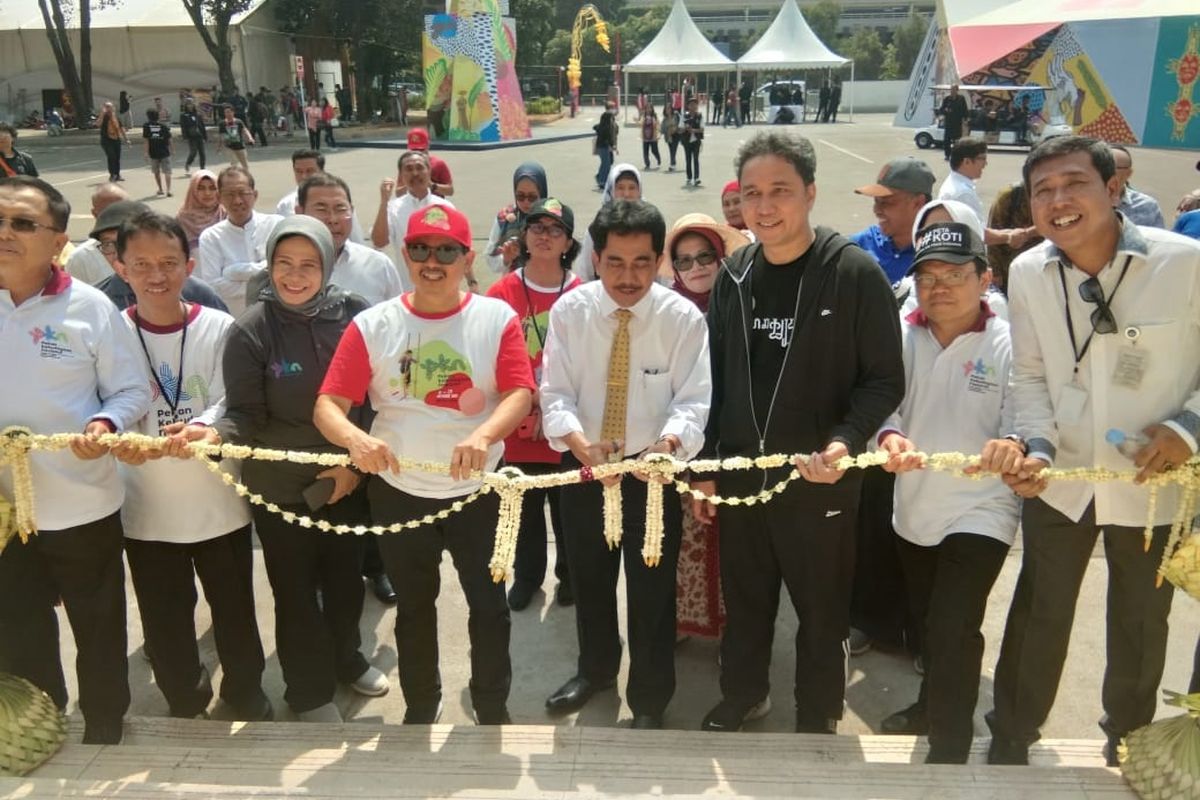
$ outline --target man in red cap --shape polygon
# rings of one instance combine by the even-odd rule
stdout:
[[[430,152],[430,139],[428,131],[424,128],[411,128],[407,136],[407,146],[409,150],[427,153],[430,167],[431,179],[431,191],[442,197],[451,197],[454,193],[452,175],[445,161]]]
[[[313,419],[327,440],[345,446],[358,469],[371,475],[368,492],[373,522],[386,525],[442,512],[482,488],[478,471],[495,469],[504,451],[503,442],[530,412],[535,385],[519,318],[505,301],[461,291],[462,281],[475,256],[469,222],[463,214],[450,206],[431,205],[413,214],[407,225],[404,253],[414,290],[359,313],[345,332],[324,379]],[[395,627],[400,681],[407,705],[405,724],[433,724],[443,709],[438,661],[436,604],[442,549],[450,549],[468,605],[472,671],[469,691],[479,724],[511,723],[506,706],[511,680],[509,652],[510,618],[503,583],[492,582],[489,567],[498,512],[498,497],[490,492],[442,520],[401,534],[381,536],[379,543],[384,564],[398,595]],[[377,413],[369,434],[347,419],[349,409],[369,398]],[[450,462],[449,475],[400,468],[397,455],[423,462]]]

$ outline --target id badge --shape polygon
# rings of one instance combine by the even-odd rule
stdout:
[[[1117,360],[1113,375],[1113,385],[1120,387],[1127,388],[1135,391],[1139,390],[1149,365],[1150,356],[1149,349],[1137,346],[1140,333],[1138,327],[1130,326],[1125,329],[1124,336],[1128,343],[1121,346],[1117,349]]]
[[[1066,425],[1079,425],[1082,421],[1089,396],[1087,390],[1075,383],[1070,383],[1063,386],[1060,392],[1056,417],[1059,423]]]

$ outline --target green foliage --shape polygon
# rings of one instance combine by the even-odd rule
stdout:
[[[887,45],[884,50],[884,58],[881,67],[879,76],[881,80],[896,80],[902,78],[900,64],[899,64],[897,47],[894,42]]]
[[[836,50],[839,54],[854,61],[856,80],[879,80],[885,58],[885,49],[877,31],[871,29],[859,28],[851,36],[841,38],[838,42]]]
[[[510,0],[510,10],[516,20],[517,46],[516,63],[518,67],[544,64],[546,44],[555,33],[555,0]]]
[[[561,103],[558,98],[548,97],[539,97],[530,99],[525,102],[525,110],[527,114],[534,115],[546,115],[557,114],[561,112]]]
[[[822,42],[831,47],[837,37],[842,10],[839,3],[834,0],[820,0],[816,4],[801,9],[802,13],[812,30]]]
[[[916,13],[911,7],[908,17],[893,33],[892,40],[896,53],[897,77],[906,78],[911,73],[913,65],[918,57],[930,22],[929,18]]]

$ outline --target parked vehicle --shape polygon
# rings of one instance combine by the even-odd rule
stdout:
[[[1024,148],[1032,147],[1046,139],[1074,133],[1059,109],[1056,92],[1052,89],[1037,85],[959,85],[959,91],[967,97],[969,113],[967,127],[963,134],[985,138],[991,146]],[[914,135],[914,141],[918,148],[927,149],[942,146],[944,141],[944,126],[940,118],[935,123],[918,129]],[[937,85],[930,88],[935,119],[943,97],[950,89],[950,85]],[[1028,112],[1022,124],[1022,117],[1027,106]]]

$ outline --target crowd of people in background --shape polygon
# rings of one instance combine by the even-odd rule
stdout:
[[[194,575],[211,608],[223,678],[217,691],[240,720],[273,719],[252,595],[252,534],[258,537],[274,601],[275,635],[289,709],[301,720],[339,722],[338,684],[370,697],[389,692],[390,677],[364,658],[359,630],[367,576],[378,599],[394,604],[398,676],[410,725],[436,723],[444,706],[437,642],[438,562],[449,549],[469,608],[472,707],[479,725],[509,724],[511,613],[525,610],[546,579],[548,537],[554,535],[555,602],[577,614],[578,668],[544,702],[548,714],[572,713],[615,684],[625,645],[630,651],[627,697],[635,728],[663,728],[675,686],[675,644],[682,634],[720,639],[720,688],[702,729],[730,733],[771,712],[768,671],[782,587],[795,607],[795,731],[836,734],[846,695],[846,657],[888,640],[907,645],[923,678],[915,701],[880,722],[884,732],[928,735],[930,763],[966,763],[983,659],[983,609],[1021,523],[1025,550],[996,671],[990,764],[1023,764],[1053,705],[1085,566],[1101,531],[1110,569],[1102,727],[1111,764],[1121,737],[1153,719],[1173,590],[1153,581],[1175,506],[1161,490],[1147,556],[1141,530],[1152,501],[1144,480],[1192,458],[1200,435],[1200,241],[1200,192],[1183,198],[1172,234],[1155,199],[1131,187],[1132,153],[1085,137],[1058,137],[1033,149],[1017,182],[985,210],[976,189],[988,162],[984,140],[946,136],[950,172],[940,187],[925,161],[897,157],[856,193],[869,199],[876,223],[848,236],[814,219],[818,163],[810,142],[775,128],[746,138],[719,193],[723,221],[695,212],[669,222],[651,202],[636,164],[614,162],[619,128],[610,106],[595,127],[601,210],[584,225],[539,162],[520,163],[482,249],[453,200],[454,180],[420,128],[380,186],[368,243],[348,182],[326,171],[320,144],[334,145],[328,99],[250,98],[228,97],[215,130],[232,166],[206,168],[207,121],[189,98],[177,114],[188,147],[186,199],[173,218],[132,200],[119,184],[131,110],[105,103],[99,127],[111,179],[93,194],[90,240],[66,255],[69,205],[0,126],[0,367],[24,378],[0,399],[0,424],[76,433],[70,452],[33,455],[41,533],[0,553],[0,669],[27,677],[66,708],[54,603],[61,598],[77,642],[85,743],[119,743],[129,699],[123,557],[127,556],[153,671],[173,717],[205,717],[215,689],[196,648]],[[661,564],[642,560],[648,478],[638,473],[526,494],[511,587],[493,583],[488,569],[499,502],[493,493],[462,505],[502,461],[532,476],[666,454],[681,460],[774,454],[807,453],[782,467],[690,476],[699,498],[666,503]],[[686,85],[657,110],[639,100],[643,167],[660,169],[659,135],[667,141],[670,172],[683,145],[687,189],[698,189],[706,118]],[[264,214],[245,149],[260,142],[278,103],[310,136],[291,159],[296,188]],[[230,460],[220,467],[276,509],[247,504],[184,452],[191,441],[348,455],[351,468]],[[171,196],[171,110],[148,108],[141,138],[160,194]],[[923,469],[917,451],[977,453],[992,479],[974,483]],[[1140,485],[1046,482],[1047,467],[1132,466]],[[388,525],[429,516],[415,531],[375,538],[318,533],[299,521]],[[614,549],[604,540],[603,486],[620,485],[624,536]],[[101,446],[99,435],[130,430],[164,438],[156,450]],[[801,477],[761,505],[715,505],[704,498],[754,495],[777,485],[794,466]],[[840,458],[879,449],[889,457],[883,470],[840,470]],[[723,124],[741,125],[749,98],[745,85],[725,96]],[[401,459],[449,463],[449,475],[401,468]],[[1104,440],[1109,428],[1141,438],[1127,454]],[[615,593],[623,569],[627,604],[624,638]],[[484,295],[475,268],[482,262],[496,275]],[[942,109],[950,120],[967,113],[957,99]],[[821,116],[837,102],[823,86]]]

